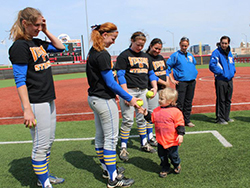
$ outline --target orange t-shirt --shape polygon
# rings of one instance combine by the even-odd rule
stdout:
[[[176,141],[178,135],[177,132],[176,128],[179,126],[184,126],[184,120],[182,112],[176,107],[169,107],[163,108],[159,106],[160,107],[155,108],[151,116],[152,121],[155,125],[156,141],[166,149],[173,146],[177,146],[179,145],[178,141]]]

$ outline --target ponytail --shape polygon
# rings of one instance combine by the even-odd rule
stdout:
[[[17,39],[31,40],[30,36],[25,32],[25,29],[22,23],[23,20],[26,20],[28,24],[34,24],[37,20],[39,16],[42,16],[41,12],[39,10],[29,7],[28,7],[24,9],[19,11],[17,18],[17,19],[13,25],[10,31],[10,33],[9,38],[13,40],[14,41],[19,40]]]
[[[92,30],[91,37],[91,39],[93,43],[93,48],[97,50],[97,51],[101,51],[105,49],[104,43],[103,40],[104,40],[102,36],[102,34],[106,32],[108,33],[112,33],[117,32],[118,34],[117,27],[115,24],[108,22],[105,23],[100,25],[97,25],[91,26]]]

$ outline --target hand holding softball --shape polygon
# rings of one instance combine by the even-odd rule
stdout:
[[[152,88],[151,90],[147,92],[147,97],[150,98],[154,98],[157,92],[157,88]]]
[[[140,108],[139,104],[136,102],[142,100],[140,99],[135,97],[134,96],[128,104],[137,108]],[[126,103],[125,102],[125,104],[126,104]]]
[[[146,95],[147,98],[153,98],[154,94],[154,92],[150,90],[150,91],[147,92]]]
[[[33,128],[31,127],[36,126],[37,122],[36,121],[33,113],[31,109],[27,108],[29,109],[24,109],[24,123],[27,129],[28,128]]]

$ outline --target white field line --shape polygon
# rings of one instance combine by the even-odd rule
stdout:
[[[208,107],[215,106],[215,104],[210,104],[206,105],[194,105],[191,107],[196,108]],[[242,103],[231,103],[232,106],[243,105],[249,105],[250,103],[250,102],[244,102]]]
[[[218,131],[214,130],[210,131],[200,131],[190,132],[186,132],[186,134],[195,134],[212,133],[219,141],[224,147],[232,147],[232,146]],[[55,139],[56,142],[73,141],[81,141],[92,140],[96,139],[93,137],[89,137],[91,138],[71,138],[59,139]],[[0,145],[13,144],[19,144],[32,143],[32,141],[30,140],[28,141],[12,141],[4,142],[0,142]],[[139,135],[130,135],[130,138],[134,138],[139,137]]]
[[[197,134],[208,133],[212,133],[221,143],[224,147],[232,147],[232,143],[231,145],[219,132],[215,130],[210,130],[212,131],[200,131],[190,132],[186,132],[186,134]]]
[[[248,75],[238,75],[240,76],[235,76],[234,79],[234,83],[235,81],[240,82],[245,81],[249,82],[250,80],[250,76]],[[214,76],[204,76],[206,77],[201,77],[197,79],[201,81],[214,82]]]
[[[93,114],[93,112],[84,112],[80,113],[73,113],[61,114],[57,114],[57,117],[67,116],[71,116],[86,115]],[[24,117],[22,116],[17,116],[15,117],[0,117],[0,121],[1,120],[21,119]],[[216,104],[209,104],[207,105],[194,105],[191,107],[196,108],[212,107],[216,106],[214,105]],[[234,106],[241,105],[249,105],[250,103],[250,102],[244,102],[240,103],[232,103],[230,104]],[[120,109],[119,112],[121,112]]]

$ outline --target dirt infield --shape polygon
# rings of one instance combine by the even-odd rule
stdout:
[[[75,79],[59,81],[55,82],[56,93],[57,121],[74,121],[89,120],[94,118],[93,114],[87,103],[87,92],[88,86],[86,78],[79,79]],[[198,69],[198,73],[197,82],[193,104],[193,108],[192,113],[196,113],[215,112],[215,94],[213,74],[207,69]],[[0,125],[7,124],[20,124],[24,122],[22,118],[23,114],[17,92],[15,87],[9,87],[7,88],[1,88],[0,91],[1,96],[0,101],[1,106],[0,111]],[[235,76],[234,83],[234,90],[232,102],[232,111],[241,110],[250,110],[250,67],[239,67]]]

